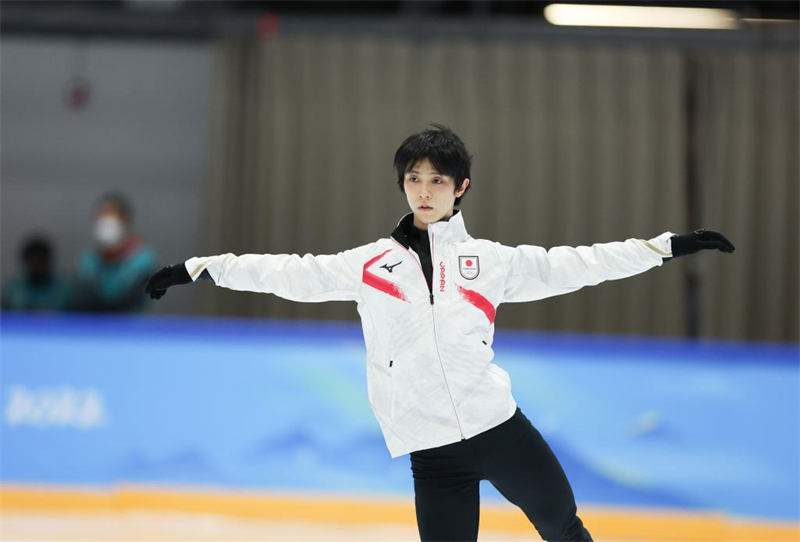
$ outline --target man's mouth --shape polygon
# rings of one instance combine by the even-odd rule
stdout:
[[[420,206],[419,209],[424,211],[433,209],[432,208],[432,207],[422,205],[424,206]]]

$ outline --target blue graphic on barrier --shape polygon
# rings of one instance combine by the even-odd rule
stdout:
[[[4,314],[0,326],[2,435],[0,478],[3,482],[98,485],[132,482],[272,490],[283,489],[362,494],[413,494],[408,457],[391,460],[366,398],[365,351],[359,324],[158,318],[59,317]],[[565,468],[580,504],[689,508],[764,518],[798,520],[800,505],[800,375],[798,346],[791,346],[498,332],[495,339],[496,363],[510,373],[516,402],[548,441]],[[502,499],[489,484],[484,484],[482,498]]]

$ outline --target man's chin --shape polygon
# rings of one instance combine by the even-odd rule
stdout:
[[[447,213],[441,213],[438,211],[433,210],[429,211],[421,211],[418,209],[412,209],[414,216],[414,222],[418,225],[422,224],[426,226],[446,219],[447,217]]]
[[[418,222],[423,223],[427,225],[437,222],[443,218],[438,216],[432,212],[418,213],[414,212],[415,216]]]

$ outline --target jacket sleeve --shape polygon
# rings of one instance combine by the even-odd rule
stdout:
[[[663,263],[664,259],[672,257],[670,237],[674,234],[667,232],[648,241],[638,239],[576,247],[555,247],[548,250],[538,246],[526,245],[512,247],[496,244],[503,265],[505,278],[503,302],[522,302],[538,300],[575,291],[587,286],[593,286],[607,280],[616,280],[639,274]]]
[[[339,300],[358,300],[362,278],[362,268],[365,257],[372,245],[365,245],[360,247],[329,255],[265,254],[247,254],[238,256],[233,254],[193,258],[185,262],[186,268],[194,282],[206,271],[216,285],[235,290],[270,293],[291,301],[306,302],[319,302]]]

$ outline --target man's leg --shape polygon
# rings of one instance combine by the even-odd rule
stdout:
[[[573,492],[565,474],[557,459],[543,438],[521,411],[517,410],[513,417],[499,426],[479,435],[475,439],[484,468],[484,475],[504,497],[522,509],[544,540],[553,541],[590,541],[591,537],[578,516]]]
[[[479,514],[479,480],[474,467],[474,454],[461,442],[438,448],[411,453],[411,462],[414,479],[416,514],[421,541],[476,541],[478,536]]]

